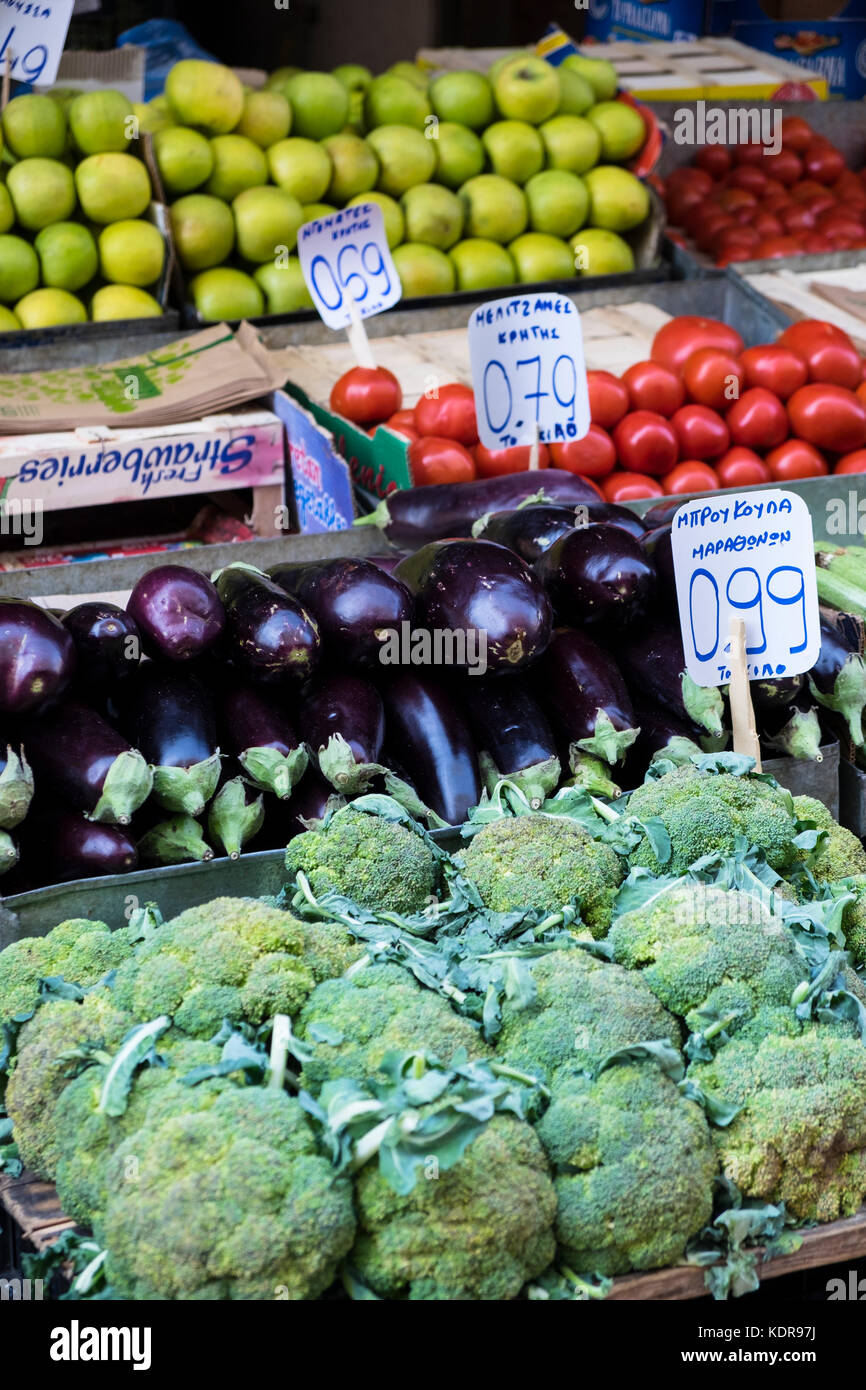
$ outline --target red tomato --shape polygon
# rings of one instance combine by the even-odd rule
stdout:
[[[833,249],[833,246],[829,239],[821,233],[815,232],[811,232],[802,237],[802,249],[804,253],[813,254],[823,254]]]
[[[714,236],[711,249],[715,256],[726,256],[736,252],[744,251],[749,253],[749,257],[753,256],[760,239],[759,235],[750,227],[741,225],[733,228],[724,228]]]
[[[750,142],[736,145],[733,151],[733,160],[736,165],[751,164],[760,167],[764,165],[766,158],[764,145],[758,142]]]
[[[531,446],[527,445],[494,450],[489,449],[480,442],[473,449],[477,475],[480,479],[513,473],[527,471],[529,467]],[[549,467],[549,457],[547,447],[543,444],[539,445],[537,468],[541,469]]]
[[[689,459],[682,462],[664,477],[662,485],[666,496],[687,493],[695,493],[718,489],[721,485],[714,469],[702,461]]]
[[[764,193],[764,197],[780,195],[787,196],[788,191],[782,183],[775,179],[768,177],[765,186]]]
[[[703,347],[691,354],[686,360],[681,370],[686,387],[691,398],[695,401],[716,410],[724,410],[738,397],[744,381],[744,370],[738,358],[732,352],[711,347]]]
[[[740,487],[769,482],[771,478],[770,470],[753,450],[738,445],[727,451],[714,465],[721,486],[725,488]]]
[[[597,370],[588,370],[587,381],[591,420],[606,430],[612,429],[627,412],[630,405],[629,391],[621,379],[607,371]]]
[[[808,380],[808,368],[801,355],[791,348],[777,344],[766,344],[745,349],[739,358],[745,371],[745,383],[747,388],[760,387],[772,392],[783,401]]]
[[[383,423],[386,427],[399,434],[411,442],[421,438],[414,426],[414,411],[407,409],[401,409]],[[373,427],[369,433],[374,434],[377,427]]]
[[[802,248],[799,239],[792,235],[784,235],[782,236],[765,238],[760,242],[756,251],[755,259],[768,259],[781,258],[801,254]]]
[[[801,439],[789,439],[766,456],[765,462],[773,481],[792,481],[804,478],[822,476],[828,474],[828,467],[821,453],[809,443]]]
[[[814,139],[814,134],[807,121],[800,117],[794,116],[785,116],[782,121],[782,142],[783,148],[789,148],[797,152],[805,150]]]
[[[817,382],[827,382],[853,390],[862,378],[861,358],[848,335],[836,326],[826,321],[812,319],[798,321],[785,329],[778,339],[778,344],[790,348],[801,356],[807,363],[810,379]]]
[[[423,396],[418,400],[414,411],[415,427],[420,435],[452,439],[468,448],[478,442],[478,435],[473,388],[460,383],[449,383],[438,388],[438,395],[431,398]]]
[[[763,238],[782,234],[784,230],[783,225],[779,217],[768,211],[760,211],[751,224],[754,230]]]
[[[832,470],[834,474],[849,474],[866,472],[866,449],[858,449],[839,458]]]
[[[650,359],[634,364],[623,373],[622,381],[627,387],[632,410],[653,410],[669,419],[685,400],[685,388],[679,376],[668,368]]]
[[[581,439],[550,444],[551,460],[554,466],[585,477],[598,479],[604,478],[613,471],[616,464],[616,452],[610,434],[593,422],[587,435]]]
[[[811,200],[812,196],[831,197],[827,192],[826,186],[812,179],[803,179],[790,188],[790,197],[798,202]]]
[[[441,437],[427,436],[409,445],[408,458],[411,477],[415,486],[470,481],[477,476],[475,462],[471,453],[456,441]]]
[[[866,444],[866,408],[854,392],[834,384],[814,383],[802,387],[792,395],[786,406],[794,433],[818,448],[846,454]]]
[[[666,195],[672,192],[679,192],[694,189],[702,193],[708,193],[713,189],[714,176],[709,172],[700,166],[700,160],[693,166],[682,166],[671,171],[664,181],[664,190]]]
[[[730,170],[732,161],[730,153],[725,147],[717,145],[707,145],[700,148],[695,158],[695,164],[701,171],[705,171],[712,179],[720,179]]]
[[[603,483],[604,500],[614,503],[621,503],[648,498],[660,497],[664,495],[662,486],[654,479],[639,473],[618,471],[611,474]]]
[[[793,150],[783,148],[779,153],[767,155],[763,166],[766,174],[782,183],[786,187],[793,185],[800,179],[804,171],[804,164]]]
[[[801,204],[781,212],[781,220],[786,232],[794,234],[810,230],[814,227],[816,220],[816,215],[807,205]]]
[[[709,251],[717,234],[724,229],[737,226],[735,218],[728,213],[720,211],[711,211],[703,217],[693,234],[696,244],[700,250]]]
[[[759,196],[766,191],[767,176],[758,166],[742,165],[733,169],[728,177],[727,184],[728,188],[742,188]]]
[[[855,390],[855,393],[864,405],[866,407],[866,379],[863,379]],[[864,367],[866,367],[866,363],[864,363]]]
[[[684,225],[690,211],[695,210],[703,206],[705,194],[692,189],[680,189],[666,193],[665,200],[669,221],[675,225]]]
[[[660,414],[646,410],[637,410],[627,415],[616,427],[613,434],[613,441],[620,464],[627,471],[661,476],[669,472],[676,462],[679,450],[677,436],[671,423]]]
[[[684,406],[675,413],[671,421],[678,439],[680,454],[686,459],[710,460],[720,456],[728,449],[730,442],[729,431],[724,419],[714,410],[699,404],[690,404]]]
[[[804,150],[802,158],[802,167],[806,176],[820,183],[828,185],[836,181],[846,168],[844,156],[830,144],[814,140]]]
[[[741,208],[751,208],[756,206],[758,202],[756,194],[745,188],[735,187],[726,187],[720,194],[718,199],[719,205],[724,211],[734,211]]]
[[[788,436],[788,419],[785,407],[777,396],[765,388],[755,387],[744,392],[728,411],[725,418],[734,444],[761,450],[771,449],[782,443]]]
[[[740,333],[725,323],[711,318],[693,315],[681,315],[665,323],[655,334],[650,353],[651,359],[678,373],[689,356],[700,348],[711,347],[737,355],[744,346]]]
[[[335,383],[330,394],[330,407],[333,412],[357,424],[365,426],[383,422],[399,410],[402,404],[402,390],[396,377],[387,369],[380,367],[369,368],[357,366],[344,373]]]

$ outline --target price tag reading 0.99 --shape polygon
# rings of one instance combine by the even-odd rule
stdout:
[[[382,211],[377,204],[361,204],[305,224],[298,233],[298,253],[304,278],[321,319],[331,328],[337,329],[349,327],[354,319],[370,317],[397,303],[402,296],[402,287],[387,244]]]

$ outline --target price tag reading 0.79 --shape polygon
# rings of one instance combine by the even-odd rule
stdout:
[[[320,316],[330,328],[347,328],[355,319],[369,317],[390,307],[401,299],[402,287],[387,244],[382,211],[377,204],[355,206],[303,225],[298,235],[298,252],[303,275]]]

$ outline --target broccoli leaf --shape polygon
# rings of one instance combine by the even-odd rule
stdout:
[[[551,1267],[525,1288],[526,1296],[529,1301],[585,1301],[606,1299],[613,1286],[613,1279],[595,1274],[581,1276],[566,1267],[559,1269]]]
[[[169,1016],[161,1016],[155,1020],[138,1025],[127,1034],[108,1068],[103,1084],[97,1108],[97,1112],[113,1117],[118,1117],[124,1114],[136,1070],[153,1056],[155,1041],[172,1025]]]
[[[745,1200],[731,1179],[720,1177],[716,1179],[714,1219],[689,1244],[686,1255],[687,1263],[705,1268],[705,1285],[716,1301],[757,1291],[760,1282],[757,1270],[759,1254],[764,1262],[776,1254],[796,1248],[797,1237],[784,1231],[787,1220],[784,1206]],[[764,1250],[755,1249],[762,1244]]]
[[[598,1067],[596,1075],[599,1076],[612,1066],[647,1061],[655,1062],[665,1075],[674,1081],[679,1082],[684,1072],[683,1060],[678,1050],[666,1039],[638,1043],[618,1049],[607,1056]]]

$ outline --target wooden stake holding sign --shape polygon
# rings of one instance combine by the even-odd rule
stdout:
[[[759,740],[756,727],[755,715],[750,693],[746,654],[746,628],[743,618],[732,618],[730,625],[730,660],[731,678],[729,684],[729,697],[734,751],[755,758],[755,771],[760,772],[762,767]]]

